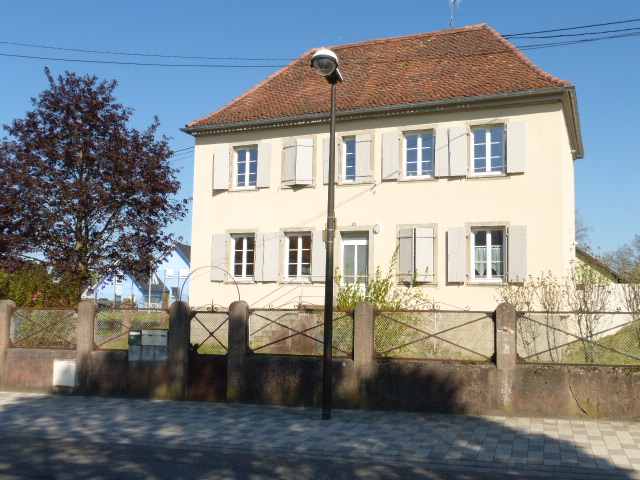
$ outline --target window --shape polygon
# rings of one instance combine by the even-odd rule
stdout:
[[[483,229],[481,230],[472,230],[473,276],[474,280],[504,281],[505,277],[505,233],[503,229],[487,230]]]
[[[242,148],[236,149],[235,187],[240,188],[249,188],[257,186],[258,166],[258,147],[251,147],[249,148]]]
[[[344,148],[343,167],[344,165],[343,180],[345,182],[354,182],[356,179],[356,138],[344,138],[343,141]]]
[[[472,133],[473,143],[473,158],[472,171],[474,175],[502,174],[505,173],[505,130],[503,126],[492,128],[473,129]]]
[[[119,285],[123,284],[125,276],[121,273],[117,273],[115,277],[115,284]]]
[[[420,134],[411,134],[405,136],[405,150],[404,177],[433,177],[434,173],[434,133],[422,133]]]
[[[189,274],[189,270],[187,269],[180,269],[179,274],[179,278],[184,279],[182,278],[187,278]]]
[[[232,266],[234,278],[241,279],[252,280],[254,275],[255,249],[255,238],[252,234],[248,236],[232,236],[233,248],[233,264]]]
[[[291,279],[296,278],[309,278],[311,275],[311,257],[312,253],[311,244],[311,234],[288,234],[286,238],[287,240],[287,278]]]
[[[366,283],[368,275],[368,233],[342,233],[342,246],[343,284],[353,284],[355,283],[362,284]]]
[[[435,236],[435,227],[410,227],[408,228],[400,228],[398,233],[399,247],[398,254],[399,282],[433,282],[435,279],[434,271],[435,267],[434,246]]]
[[[165,278],[168,279],[173,279],[174,277],[174,269],[167,268],[165,271]]]

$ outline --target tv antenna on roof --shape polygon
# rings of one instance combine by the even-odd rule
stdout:
[[[462,0],[449,0],[451,11],[451,13],[450,28],[453,29],[455,24],[454,20],[454,16],[455,8],[459,5]]]

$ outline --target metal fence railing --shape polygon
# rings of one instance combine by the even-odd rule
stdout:
[[[530,312],[517,314],[517,353],[519,362],[540,363],[606,365],[640,365],[640,314],[624,312]]]
[[[426,310],[428,311],[377,311],[374,328],[374,344],[377,355],[388,358],[477,362],[491,362],[495,351],[495,329],[492,313],[483,312]]]
[[[128,343],[129,332],[132,330],[142,330],[165,329],[169,329],[169,310],[163,309],[99,309],[96,316],[94,331],[94,348],[101,350],[125,350],[129,348]]]
[[[35,348],[71,350],[76,349],[78,317],[76,310],[69,309],[13,308],[10,327],[10,347],[15,348]]]
[[[228,349],[228,337],[229,317],[228,312],[204,311],[191,311],[190,338],[190,344],[192,349],[200,354],[218,354],[223,355],[227,353]]]
[[[277,310],[256,310],[251,313],[249,320],[249,347],[256,354],[315,356],[322,356],[323,352],[324,320],[324,311]],[[333,311],[333,348],[332,353],[334,357],[350,357],[353,352],[353,311]]]

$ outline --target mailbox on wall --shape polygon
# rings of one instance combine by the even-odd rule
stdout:
[[[128,357],[129,361],[165,361],[168,356],[168,330],[131,330],[129,333],[129,353]]]

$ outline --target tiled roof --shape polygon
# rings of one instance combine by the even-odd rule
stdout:
[[[338,85],[337,111],[346,111],[520,92],[558,88],[572,85],[542,71],[487,24],[429,33],[330,47],[340,59],[340,69],[345,82]],[[327,113],[330,108],[329,84],[316,74],[309,65],[314,48],[229,104],[215,112],[191,123],[186,127],[202,127]]]

